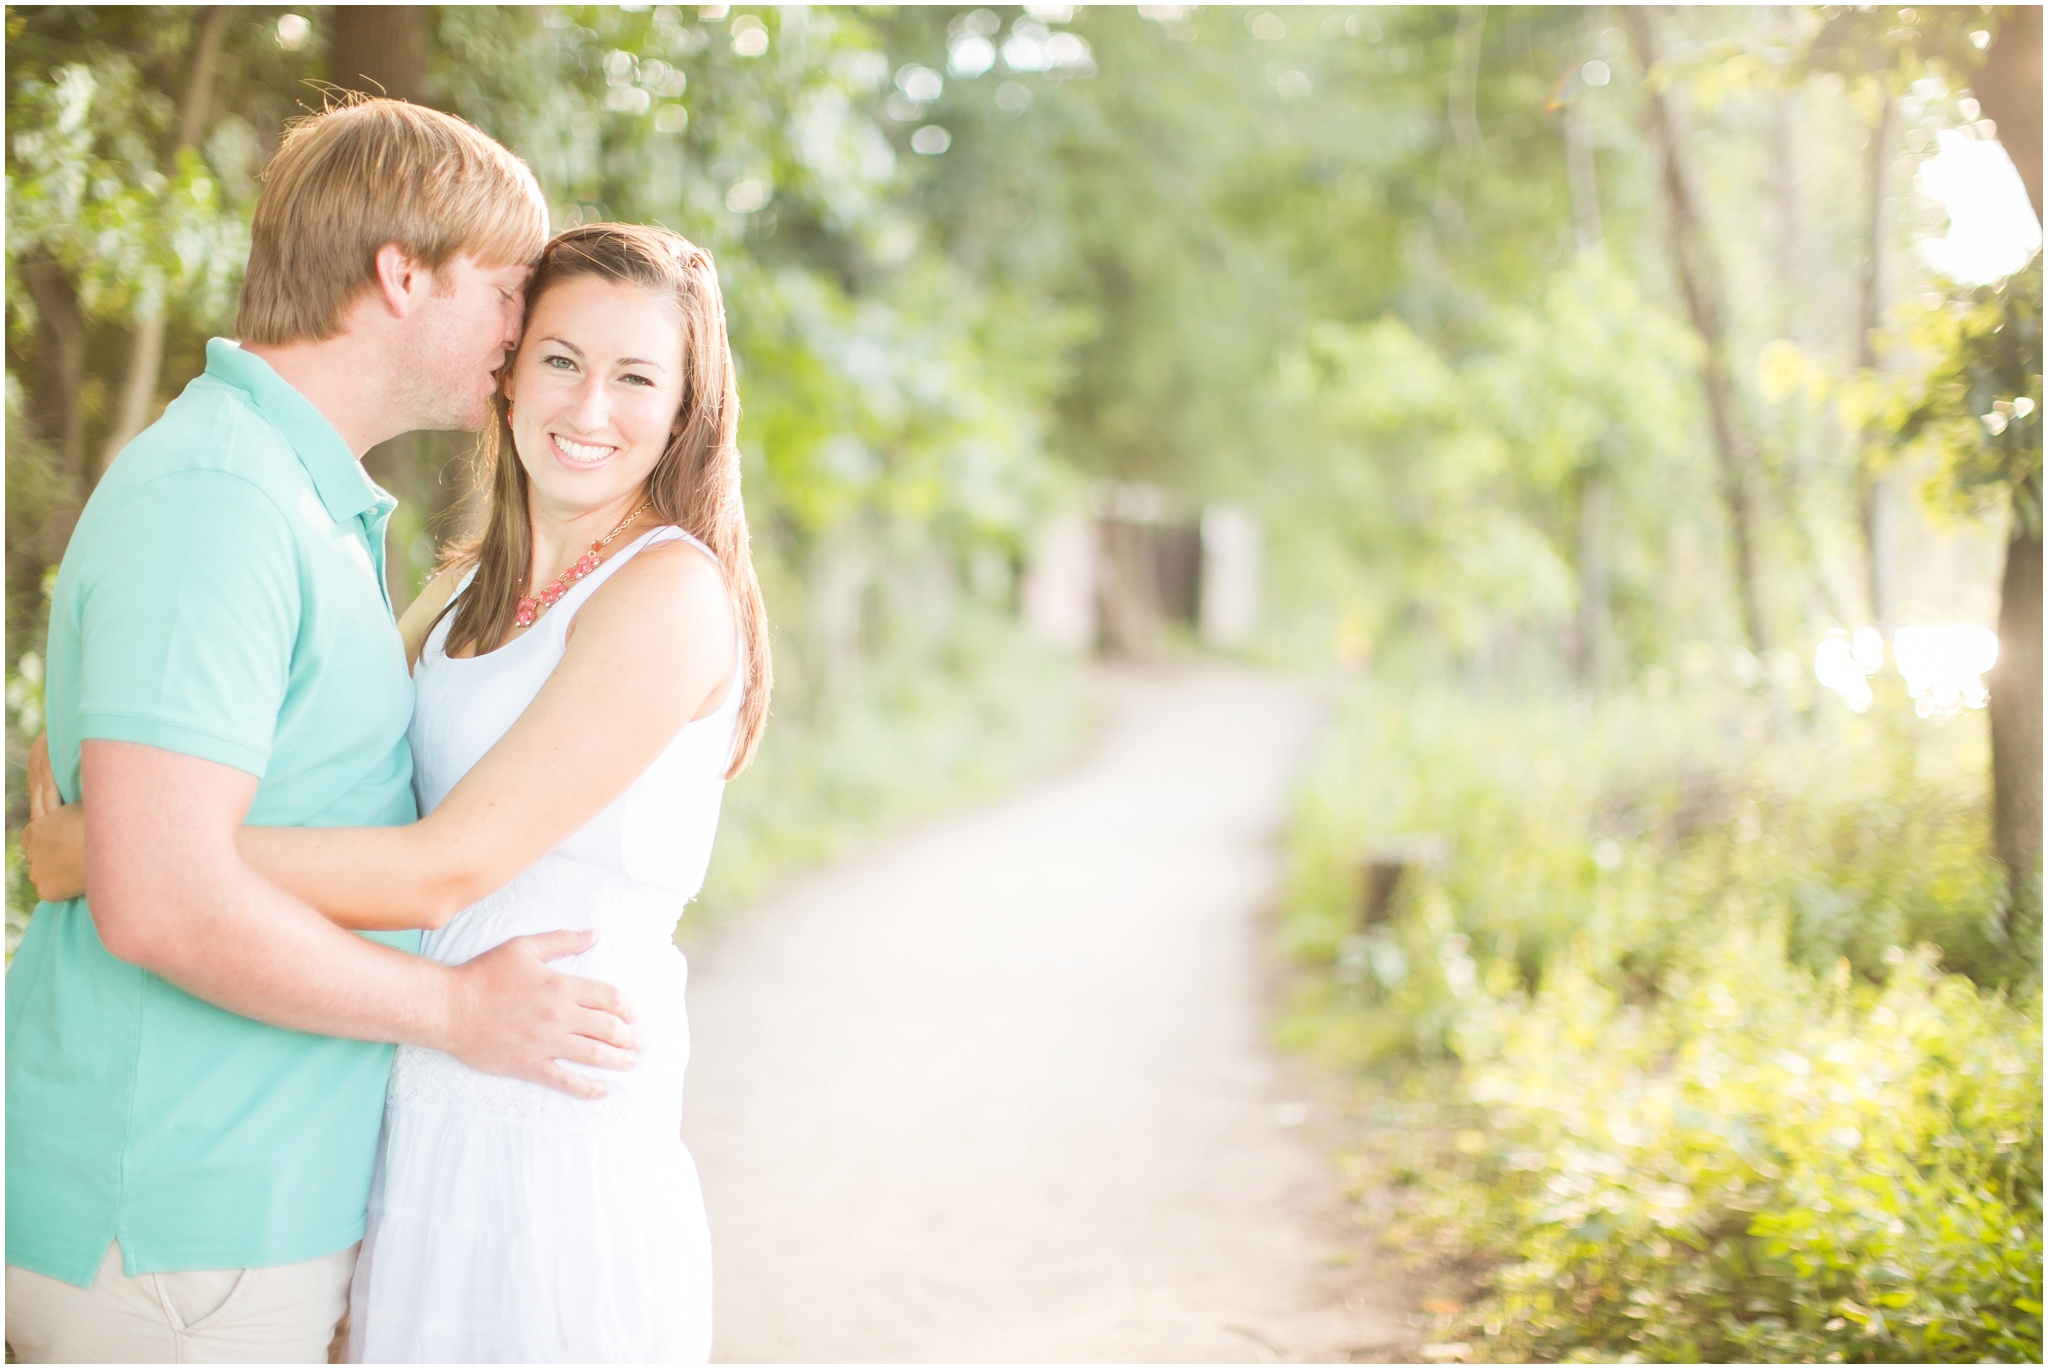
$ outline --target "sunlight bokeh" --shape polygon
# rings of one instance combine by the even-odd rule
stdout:
[[[1998,142],[1978,137],[1973,129],[1941,131],[1938,135],[1938,153],[1919,170],[1918,181],[1921,191],[1944,206],[1950,221],[1945,236],[1923,240],[1918,247],[1930,266],[1964,284],[1989,284],[2024,266],[2041,244],[2041,226],[2035,217],[2024,186],[2005,149]]]
[[[1894,636],[1894,656],[1920,717],[1952,716],[1964,709],[1984,709],[1989,699],[1983,677],[1998,660],[1999,644],[1996,634],[1982,626],[1966,625],[1903,627]]]

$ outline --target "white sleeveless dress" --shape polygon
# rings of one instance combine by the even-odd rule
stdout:
[[[565,928],[598,930],[592,950],[554,963],[561,970],[618,984],[634,1004],[642,1059],[631,1072],[596,1071],[610,1086],[605,1099],[584,1102],[540,1085],[480,1073],[437,1051],[401,1046],[394,1060],[364,1239],[352,1287],[349,1359],[360,1362],[707,1361],[711,1334],[710,1242],[695,1167],[679,1136],[689,1037],[684,1007],[687,965],[671,939],[685,904],[698,891],[708,864],[742,696],[744,661],[716,712],[689,724],[621,798],[521,875],[423,939],[423,954],[457,965],[516,936]],[[644,546],[692,537],[670,526],[645,533],[576,585],[525,634],[486,656],[453,660],[444,653],[448,616],[431,633],[415,672],[417,700],[410,734],[420,809],[431,812],[531,702],[562,656],[571,619],[597,587]]]

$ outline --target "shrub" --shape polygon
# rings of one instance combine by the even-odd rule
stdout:
[[[1561,969],[1537,998],[1476,1014],[1465,1090],[1491,1113],[1491,1145],[1455,1179],[1466,1190],[1452,1205],[1472,1243],[1505,1260],[1486,1310],[1502,1358],[1557,1357],[1579,1350],[1632,1352],[1654,1360],[1908,1361],[2040,1358],[2040,1016],[1936,969],[1932,950],[1899,954],[1882,988],[1857,983],[1845,965],[1823,978],[1788,963],[1773,938],[1725,928],[1706,940],[1691,968],[1673,971],[1653,1007],[1632,1007],[1576,966]]]
[[[1428,1119],[1454,1143],[1406,1147],[1406,1236],[1481,1273],[1461,1329],[1496,1357],[1875,1361],[2040,1358],[2041,1008],[2031,976],[2039,951],[1998,937],[1999,879],[1986,857],[1982,715],[1929,726],[1894,697],[1865,717],[1827,706],[1792,720],[1762,700],[1702,679],[1604,703],[1361,687],[1348,700],[1301,802],[1283,931],[1306,969],[1283,1029],[1288,1039],[1356,1068],[1419,1059],[1440,1086]],[[1418,830],[1444,833],[1454,854],[1400,895],[1384,923],[1357,930],[1355,855],[1368,835]]]

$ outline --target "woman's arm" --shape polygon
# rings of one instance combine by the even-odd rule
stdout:
[[[716,708],[735,669],[735,620],[719,568],[694,547],[676,543],[646,549],[612,576],[577,613],[563,658],[526,711],[432,813],[406,828],[244,828],[241,848],[255,868],[346,926],[359,927],[439,927],[457,911],[501,886],[608,806],[641,775],[686,723]]]
[[[735,671],[736,625],[720,572],[704,554],[682,543],[648,548],[612,576],[579,611],[563,658],[526,711],[430,815],[408,826],[372,828],[242,828],[237,842],[243,858],[265,877],[346,927],[363,930],[439,927],[462,908],[505,883],[601,812],[640,776],[687,722],[716,710]],[[62,825],[77,816],[59,809],[25,833],[40,894],[56,898],[68,863],[82,870],[82,839]]]

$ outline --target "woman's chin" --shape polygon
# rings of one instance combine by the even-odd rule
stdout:
[[[554,462],[554,484],[565,493],[572,491],[588,493],[600,487],[617,485],[617,461],[607,458],[595,462],[583,463],[559,459]]]
[[[580,518],[595,511],[612,507],[628,499],[634,493],[631,487],[620,482],[613,471],[601,471],[578,479],[567,472],[554,472],[554,478],[546,482],[534,481],[535,504],[559,518],[566,519]]]

